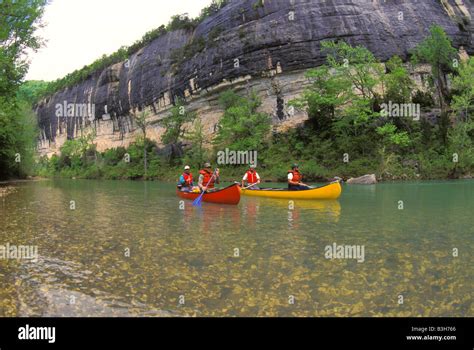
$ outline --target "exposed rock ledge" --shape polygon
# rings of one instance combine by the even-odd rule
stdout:
[[[301,113],[290,117],[287,111],[287,101],[300,94],[305,85],[304,70],[321,65],[326,60],[320,48],[322,39],[346,40],[352,45],[364,45],[383,61],[394,55],[406,58],[409,52],[428,35],[430,25],[440,24],[452,39],[455,47],[462,47],[470,54],[474,54],[473,25],[471,15],[474,4],[468,0],[375,1],[357,0],[296,0],[265,0],[262,7],[254,6],[257,0],[234,0],[222,8],[219,12],[205,20],[192,31],[180,30],[168,33],[158,38],[124,62],[116,64],[94,74],[79,84],[59,92],[39,103],[36,109],[41,133],[40,151],[44,154],[55,153],[66,139],[77,137],[84,130],[94,128],[97,133],[96,141],[99,150],[129,144],[134,138],[135,127],[130,116],[145,108],[151,111],[150,120],[155,123],[149,131],[150,138],[158,142],[163,131],[156,122],[165,116],[177,97],[185,98],[203,121],[210,136],[215,132],[215,126],[221,113],[217,104],[217,93],[230,86],[245,89],[255,88],[263,101],[262,110],[271,114],[275,123],[284,128],[291,126],[305,118]],[[92,123],[78,118],[59,118],[55,116],[55,105],[65,102],[95,104],[96,118]],[[174,63],[170,54],[199,37],[205,38],[205,49],[182,62]],[[211,40],[208,35],[219,27],[219,36]],[[289,20],[292,12],[294,20]],[[404,20],[399,20],[401,12]]]

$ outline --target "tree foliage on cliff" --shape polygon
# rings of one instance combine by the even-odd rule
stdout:
[[[413,63],[427,63],[431,66],[432,74],[432,81],[437,91],[440,105],[444,109],[449,99],[449,89],[447,81],[447,74],[455,71],[455,63],[457,63],[458,58],[456,49],[452,45],[451,39],[447,35],[443,28],[438,25],[433,25],[430,29],[430,35],[421,43],[414,50],[412,59]]]
[[[219,102],[224,111],[224,113],[217,126],[217,133],[213,141],[216,149],[221,150],[227,148],[238,151],[260,151],[266,147],[271,125],[271,121],[268,115],[257,111],[261,104],[261,101],[253,91],[246,97],[241,97],[231,90],[222,93],[219,98]]]
[[[165,129],[161,139],[164,145],[170,145],[178,143],[183,137],[186,131],[185,128],[185,124],[193,122],[196,117],[196,114],[188,109],[183,100],[177,100],[176,104],[171,110],[170,115],[161,120],[160,123]]]
[[[58,91],[78,84],[95,74],[99,74],[103,70],[111,65],[125,61],[140,50],[145,47],[158,38],[170,32],[178,30],[192,30],[200,23],[208,17],[214,14],[227,4],[229,0],[213,0],[210,5],[202,9],[199,16],[193,19],[186,14],[174,15],[166,26],[162,25],[148,32],[139,40],[129,46],[122,46],[115,52],[109,55],[104,55],[92,63],[61,78],[55,81],[51,82],[40,97],[44,97],[53,94]],[[196,50],[196,44],[186,46],[188,50]],[[202,44],[199,40],[197,42]]]
[[[205,133],[204,126],[200,118],[196,118],[193,124],[193,128],[186,132],[184,136],[185,140],[189,141],[191,145],[187,151],[184,158],[184,162],[186,164],[200,169],[209,158],[209,153],[206,148],[206,144],[208,139]]]
[[[459,177],[474,173],[474,123],[472,116],[474,89],[473,58],[460,64],[459,68],[451,73],[452,90],[448,91],[451,103],[435,121],[421,117],[418,121],[415,115],[398,116],[381,112],[383,104],[394,104],[421,103],[421,107],[439,106],[440,101],[432,98],[433,90],[424,86],[416,87],[409,74],[411,66],[397,57],[392,57],[384,66],[364,47],[353,47],[346,43],[328,43],[322,45],[328,56],[326,65],[307,71],[308,87],[300,98],[290,102],[290,106],[307,112],[308,120],[300,126],[289,129],[285,132],[271,132],[271,116],[260,111],[261,101],[255,93],[239,94],[231,90],[220,93],[219,102],[223,112],[214,135],[214,154],[226,148],[239,151],[258,150],[259,175],[284,180],[288,166],[296,160],[302,165],[302,170],[308,180],[320,180],[337,175],[342,177],[355,176],[372,173],[387,179],[403,179]],[[162,122],[167,130],[162,141],[170,145],[180,140],[191,141],[183,157],[174,159],[173,165],[178,167],[186,163],[197,168],[206,160],[212,159],[212,154],[208,154],[204,146],[208,144],[200,119],[196,119],[193,126],[184,131],[184,126],[193,119],[186,116],[182,102],[178,102],[169,117]],[[143,167],[137,164],[143,155],[137,152],[140,145],[134,144],[127,150],[119,149],[97,154],[98,160],[81,168],[67,166],[55,172],[65,176],[84,173],[87,177],[100,175],[111,178],[135,178],[143,176]],[[181,169],[170,169],[169,162],[161,160],[151,145],[146,151],[155,169],[150,171],[150,177],[160,177],[166,171],[179,173]],[[227,178],[241,170],[230,166],[221,169]],[[126,151],[132,155],[132,163],[128,165],[118,158]],[[52,159],[50,163],[55,169],[59,159]],[[437,76],[437,71],[433,69],[433,81]]]
[[[415,85],[400,58],[392,57],[384,66],[364,47],[353,47],[343,42],[330,42],[321,44],[327,55],[327,64],[308,71],[307,77],[312,83],[300,98],[289,103],[295,107],[306,110],[309,118],[305,125],[286,141],[294,151],[301,150],[296,154],[305,159],[312,159],[325,166],[339,169],[340,173],[351,173],[357,163],[363,164],[367,172],[372,171],[387,177],[403,174],[411,176],[420,171],[423,177],[454,176],[474,170],[474,158],[471,152],[465,152],[464,146],[471,145],[474,140],[471,124],[468,120],[472,112],[474,76],[472,66],[472,58],[455,71],[452,66],[457,53],[444,32],[434,25],[430,32],[430,36],[415,49],[417,59],[432,64],[432,79],[439,95],[438,102],[444,108],[435,125],[420,119],[416,115],[396,116],[389,113],[381,114],[383,103],[400,106],[411,102],[432,99],[429,92],[413,91]],[[450,122],[447,96],[452,96],[455,125]],[[449,91],[445,73],[452,71],[453,91]],[[413,169],[408,169],[402,165],[407,162],[418,165]],[[449,155],[454,153],[462,155],[457,163]],[[348,159],[347,163],[342,161],[344,154]],[[300,141],[306,147],[299,147]]]
[[[458,75],[452,76],[452,87],[455,93],[453,97],[452,105],[455,111],[461,115],[465,121],[472,118],[474,111],[474,58],[471,57],[467,62],[462,62],[458,71]]]

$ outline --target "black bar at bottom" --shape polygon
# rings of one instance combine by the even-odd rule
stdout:
[[[359,348],[366,345],[387,346],[403,349],[410,348],[417,349],[421,348],[474,349],[474,318],[270,318],[126,318],[0,318],[0,350],[48,348],[64,349],[81,347],[94,349],[101,345],[106,349],[131,347],[132,349],[151,348],[171,348],[178,346],[190,345],[194,347],[209,344],[217,345],[221,348],[230,346],[253,347],[258,340],[267,348],[273,344],[283,347],[282,341],[287,341],[295,350],[299,344],[305,348],[334,345],[335,349],[344,346]]]

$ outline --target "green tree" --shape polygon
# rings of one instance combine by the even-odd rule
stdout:
[[[451,159],[450,163],[452,168],[452,172],[451,176],[455,176],[459,174],[471,174],[474,170],[474,121],[470,120],[466,122],[460,122],[448,131],[449,149],[449,155]],[[456,156],[457,161],[453,163],[453,156]]]
[[[334,92],[338,94],[342,93],[345,98],[344,103],[336,107],[337,115],[331,129],[333,136],[337,136],[340,152],[350,153],[355,157],[367,156],[374,151],[374,123],[380,114],[376,111],[381,101],[376,89],[382,85],[384,70],[383,66],[368,49],[361,46],[354,47],[344,42],[335,43],[330,41],[322,43],[322,48],[327,54],[327,62],[328,66],[340,80],[338,84],[340,92]]]
[[[336,110],[342,106],[348,103],[352,95],[352,90],[345,77],[337,72],[331,72],[329,67],[325,65],[318,68],[309,70],[305,76],[312,82],[311,86],[304,91],[301,98],[290,101],[289,105],[299,109],[306,109],[310,126],[317,134],[325,134],[330,133],[331,125],[337,118]]]
[[[42,81],[26,81],[19,87],[18,96],[19,99],[33,105],[43,96],[48,87],[48,82]]]
[[[9,159],[15,159],[15,163],[11,162],[10,165],[10,171],[12,171],[12,176],[25,177],[32,174],[34,171],[34,160],[36,149],[36,143],[38,134],[38,130],[36,116],[31,109],[31,105],[29,103],[22,100],[18,100],[15,109],[12,114],[13,120],[9,127],[13,126],[15,128],[8,128],[2,131],[9,133],[9,135],[12,139],[14,146],[10,151],[12,151]],[[0,150],[0,157],[2,157],[2,150]],[[3,128],[0,124],[0,130]],[[2,119],[0,115],[0,120]]]
[[[410,144],[410,140],[409,136],[406,131],[398,132],[397,128],[394,124],[388,123],[376,129],[377,134],[381,137],[381,144],[379,149],[379,153],[381,158],[380,167],[380,173],[382,176],[386,173],[390,166],[392,161],[396,158],[399,150],[406,147]]]
[[[455,93],[453,97],[452,108],[459,114],[463,116],[464,121],[467,121],[472,116],[474,105],[474,58],[471,57],[467,62],[462,62],[460,66],[458,71],[458,75],[452,77],[452,87]]]
[[[261,104],[261,102],[257,95],[253,92],[247,98],[239,96],[234,92],[229,90],[222,93],[219,98],[220,105],[224,109],[224,113],[219,122],[217,134],[213,141],[214,145],[219,149],[228,148],[233,150],[250,151],[262,151],[266,146],[266,141],[270,132],[271,120],[267,114],[256,111]]]
[[[46,5],[46,0],[23,0],[19,1],[9,0],[3,0],[0,4],[0,70],[2,73],[0,76],[0,96],[14,96],[28,68],[27,50],[30,49],[36,50],[40,48],[41,44],[39,37],[35,35],[35,31],[42,25],[40,20]]]
[[[440,105],[444,110],[447,106],[447,101],[449,98],[449,93],[446,75],[448,73],[453,72],[453,65],[457,56],[457,50],[452,46],[451,41],[442,27],[438,25],[433,25],[430,29],[430,36],[420,43],[414,50],[412,60],[414,64],[421,63],[427,63],[431,66],[434,85],[437,91]]]
[[[201,22],[208,17],[216,13],[224,6],[229,3],[229,0],[212,0],[211,4],[201,10],[200,14],[195,20],[196,24]]]
[[[186,130],[185,125],[194,121],[196,117],[196,113],[189,110],[182,99],[177,99],[175,106],[171,110],[170,115],[161,120],[160,123],[165,129],[165,131],[161,138],[162,143],[166,145],[177,145],[180,140],[184,137]],[[168,161],[172,163],[174,156],[170,151],[170,155]]]
[[[40,20],[47,2],[40,0],[19,1],[3,0],[0,4],[0,73],[0,122],[0,178],[15,176],[24,176],[26,168],[21,163],[31,161],[27,158],[32,156],[31,138],[26,139],[28,132],[34,130],[34,125],[28,109],[25,109],[17,95],[20,84],[28,69],[27,50],[31,49],[35,50],[39,48],[42,42],[34,33],[41,24]]]
[[[401,58],[397,56],[393,56],[386,64],[389,73],[384,76],[383,81],[385,88],[385,101],[390,101],[393,103],[403,104],[409,102],[411,98],[411,92],[414,85],[411,79],[407,70],[403,65]]]
[[[145,179],[147,176],[147,141],[146,143],[147,137],[147,129],[150,124],[149,119],[148,121],[149,113],[149,112],[144,110],[140,113],[136,115],[134,115],[134,120],[136,124],[140,130],[142,134],[143,140],[143,149],[144,169],[144,173]]]
[[[297,133],[292,148],[298,150],[303,154],[307,153],[312,154],[322,163],[326,162],[328,157],[332,157],[336,154],[351,153],[352,157],[364,156],[373,152],[375,139],[374,121],[380,116],[375,107],[381,102],[376,90],[382,81],[384,72],[383,67],[377,60],[370,51],[363,47],[353,47],[346,43],[322,42],[322,49],[327,55],[327,63],[321,67],[308,71],[307,76],[313,84],[305,90],[301,98],[290,101],[290,105],[300,108],[306,108],[308,115],[308,121],[311,131],[303,130]],[[328,147],[326,140],[332,140],[332,147]]]
[[[327,55],[327,62],[329,66],[348,79],[355,91],[365,99],[374,99],[377,95],[375,88],[380,82],[383,71],[383,67],[381,64],[369,50],[361,46],[354,47],[344,42],[336,43],[332,41],[324,41],[321,45],[323,50]]]
[[[193,165],[199,168],[201,168],[204,162],[208,159],[208,155],[206,150],[205,145],[207,138],[204,132],[204,127],[202,123],[200,118],[196,118],[193,125],[193,129],[185,134],[183,138],[191,143],[190,149],[187,150],[185,158],[185,162],[190,165],[193,166]]]

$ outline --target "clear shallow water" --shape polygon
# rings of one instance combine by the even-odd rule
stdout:
[[[0,316],[345,316],[473,316],[474,181],[401,183],[366,186],[344,186],[342,197],[337,201],[296,201],[292,210],[287,201],[244,197],[238,206],[221,206],[206,204],[199,210],[186,201],[183,209],[172,185],[148,182],[58,180],[20,183],[16,192],[0,200],[0,245],[38,245],[39,260],[35,263],[30,261],[0,260]],[[326,259],[325,247],[332,244],[364,245],[365,259],[361,264],[354,259]],[[75,200],[76,210],[70,210],[70,200]],[[453,258],[453,248],[458,248],[459,256]],[[399,295],[403,295],[403,304],[399,304]],[[405,209],[398,209],[400,199]]]

